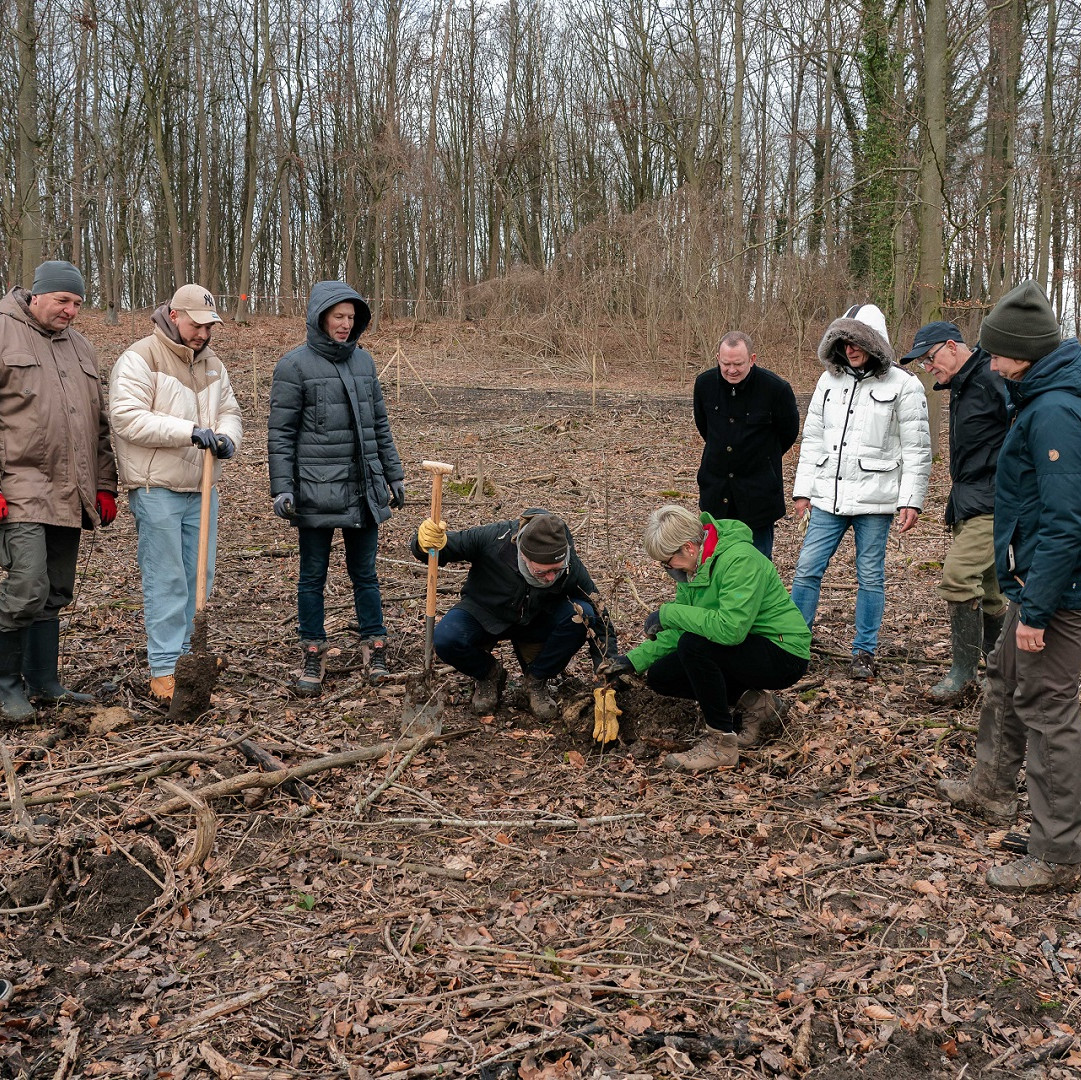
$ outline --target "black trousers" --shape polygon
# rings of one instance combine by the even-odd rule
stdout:
[[[736,730],[731,709],[746,690],[777,690],[793,685],[806,671],[809,661],[794,655],[764,637],[751,635],[737,645],[722,645],[696,634],[684,632],[679,639],[676,651],[661,658],[646,670],[646,681],[650,688],[660,695],[693,699],[698,702],[708,727],[727,732]]]

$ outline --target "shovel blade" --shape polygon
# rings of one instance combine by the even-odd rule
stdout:
[[[439,735],[442,730],[441,716],[445,708],[445,696],[442,689],[433,691],[428,680],[422,677],[420,680],[407,682],[400,730],[403,735],[410,737],[418,737],[425,734]]]
[[[193,651],[178,658],[175,670],[175,688],[168,715],[170,720],[182,722],[192,722],[209,709],[212,691],[216,685],[220,666],[217,656],[206,652],[206,627],[204,614],[200,612],[196,614],[192,637]]]

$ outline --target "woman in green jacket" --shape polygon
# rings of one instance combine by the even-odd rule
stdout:
[[[682,507],[669,504],[653,511],[643,535],[643,547],[678,583],[674,601],[663,605],[646,619],[645,631],[650,640],[608,663],[609,674],[645,672],[648,686],[661,695],[696,699],[702,711],[708,733],[688,751],[667,756],[665,767],[691,772],[736,766],[739,748],[755,745],[762,722],[776,707],[769,691],[793,686],[808,668],[811,633],[771,562],[753,546],[751,528],[736,520],[716,520],[705,512],[699,517]]]

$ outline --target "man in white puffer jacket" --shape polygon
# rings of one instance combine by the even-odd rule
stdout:
[[[216,456],[211,511],[207,591],[213,582],[218,504],[216,483],[221,471],[220,461],[233,457],[241,441],[241,414],[226,371],[210,345],[211,327],[221,321],[212,295],[200,285],[188,284],[178,289],[169,303],[156,308],[151,317],[153,333],[130,346],[116,361],[110,376],[110,413],[121,486],[126,489],[138,532],[138,560],[142,579],[144,619],[147,631],[151,694],[163,703],[171,700],[175,688],[174,671],[178,656],[189,647],[195,604],[201,477],[204,452]]]
[[[857,590],[850,676],[866,680],[875,674],[874,657],[884,608],[885,552],[891,523],[896,512],[900,533],[915,526],[925,496],[932,464],[925,390],[917,378],[895,365],[883,313],[874,305],[856,305],[829,325],[817,353],[826,370],[818,383],[807,412],[794,488],[796,516],[810,515],[793,580],[792,598],[809,625],[813,625],[823,576],[846,531],[852,527],[856,548]]]

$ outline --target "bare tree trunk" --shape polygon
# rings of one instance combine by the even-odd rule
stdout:
[[[40,195],[38,183],[38,158],[40,147],[37,124],[38,109],[37,53],[38,37],[34,0],[18,0],[16,36],[18,41],[18,76],[17,93],[18,139],[15,169],[15,191],[14,208],[18,216],[19,253],[11,277],[20,280],[26,289],[31,286],[35,269],[42,259],[42,221]]]
[[[1036,279],[1049,287],[1049,269],[1051,253],[1051,226],[1053,198],[1056,186],[1057,172],[1054,150],[1054,56],[1057,34],[1057,13],[1056,0],[1046,0],[1047,34],[1045,53],[1045,72],[1042,105],[1042,129],[1040,141],[1038,184],[1038,224],[1036,242]]]

